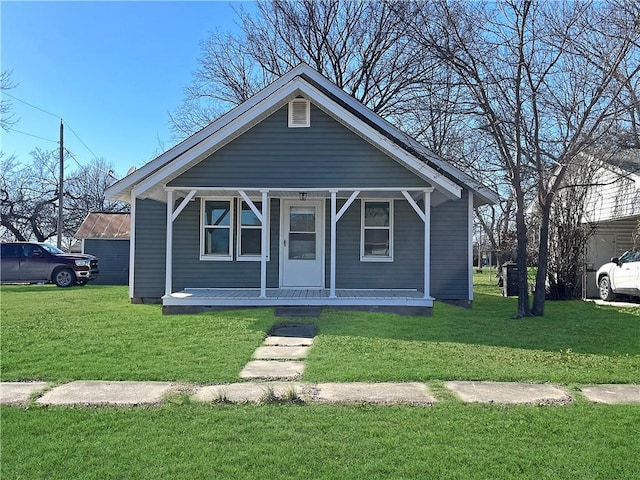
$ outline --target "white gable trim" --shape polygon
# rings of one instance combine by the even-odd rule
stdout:
[[[178,156],[174,160],[142,180],[137,187],[138,195],[144,196],[145,192],[160,184],[165,184],[178,175],[217,150],[255,124],[257,119],[263,118],[288,102],[288,100],[302,93],[321,109],[377,148],[409,169],[426,181],[432,184],[450,198],[456,199],[461,197],[462,187],[380,134],[380,133],[301,78],[295,78],[285,85],[262,102],[247,110],[204,140]]]
[[[206,145],[205,152],[210,154],[240,134],[254,124],[282,106],[288,92],[298,88],[297,94],[304,93],[321,109],[338,121],[427,181],[434,184],[447,198],[460,198],[463,185],[473,190],[480,201],[492,203],[499,201],[497,194],[478,183],[468,175],[449,164],[370,110],[306,64],[300,64],[249,99],[206,127],[107,189],[106,193],[108,198],[130,201],[131,191],[135,185],[141,194],[151,189],[153,185],[161,187],[182,169],[186,170],[203,158],[198,157],[203,154],[202,146]],[[399,141],[409,146],[434,164],[436,168],[430,166],[388,138],[361,118],[366,119]],[[302,77],[306,77],[359,114],[353,114]],[[166,168],[175,163],[181,163],[178,169]],[[246,117],[250,111],[254,116],[248,123]],[[287,102],[296,96],[288,93]],[[144,186],[137,185],[144,182]]]
[[[247,100],[234,108],[201,130],[197,132],[144,165],[129,175],[115,183],[105,190],[108,198],[122,199],[131,197],[131,191],[135,185],[176,158],[189,150],[205,139],[216,133],[219,129],[231,122],[236,118],[263,101],[294,78],[302,74],[308,75],[317,74],[311,67],[301,64],[269,85]]]

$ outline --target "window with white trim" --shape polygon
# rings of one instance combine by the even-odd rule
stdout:
[[[206,260],[232,260],[233,230],[234,203],[233,199],[223,199],[201,198],[202,221],[201,238],[201,259]]]
[[[246,201],[239,199],[238,218],[237,254],[237,260],[242,261],[259,261],[261,257],[262,231],[262,224],[249,205]],[[254,204],[260,213],[262,213],[262,204],[261,200],[252,200]],[[269,238],[269,232],[268,211],[267,214],[267,238]],[[267,240],[267,261],[269,258],[269,243]]]
[[[389,262],[393,261],[393,200],[362,200],[361,205],[361,261],[384,262]]]

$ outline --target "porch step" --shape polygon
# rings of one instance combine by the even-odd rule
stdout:
[[[269,332],[269,336],[280,337],[307,338],[312,338],[315,336],[317,329],[315,325],[309,324],[280,324],[271,328]]]
[[[280,307],[275,307],[275,316],[305,317],[319,317],[322,311],[322,307],[316,306],[284,306]]]

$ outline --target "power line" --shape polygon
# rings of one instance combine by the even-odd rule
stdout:
[[[50,142],[55,143],[59,143],[57,142],[59,141],[46,138],[36,135],[18,130],[14,128],[11,128],[10,132],[20,133],[21,134],[36,138]]]
[[[83,141],[78,135],[71,127],[68,122],[65,121],[65,124],[74,135],[87,150],[92,154],[94,158],[98,158],[98,157]]]
[[[68,155],[73,159],[80,168],[84,168],[83,167],[75,155],[69,150],[65,147],[65,150]]]
[[[36,106],[32,104],[10,94],[3,90],[2,94],[10,97],[22,103],[40,111],[56,118],[61,118],[61,116],[48,111],[42,108]]]
[[[98,157],[79,136],[66,120],[61,116],[53,113],[19,98],[4,91],[1,93],[8,96],[11,98],[31,107],[55,118],[60,118],[64,122],[67,127],[77,139],[87,150],[94,158],[98,158]],[[17,130],[13,129],[11,130],[14,131],[37,138],[57,143],[59,142],[55,141]]]

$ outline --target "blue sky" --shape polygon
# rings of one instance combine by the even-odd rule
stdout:
[[[155,1],[35,2],[2,0],[0,4],[1,38],[0,65],[3,71],[12,70],[12,80],[19,85],[7,93],[55,115],[50,115],[6,96],[1,98],[11,101],[18,124],[8,133],[2,132],[0,148],[5,154],[13,154],[22,160],[30,159],[29,153],[37,147],[48,150],[56,149],[61,115],[65,122],[65,145],[81,164],[87,164],[94,156],[103,157],[114,165],[116,174],[122,177],[131,166],[142,166],[160,151],[160,141],[167,148],[171,146],[168,112],[179,106],[201,52],[200,45],[212,30],[237,31],[235,9],[240,3],[201,1]],[[253,7],[251,3],[242,3],[245,9]],[[78,168],[73,160],[70,169]],[[45,138],[39,139],[26,134]]]

